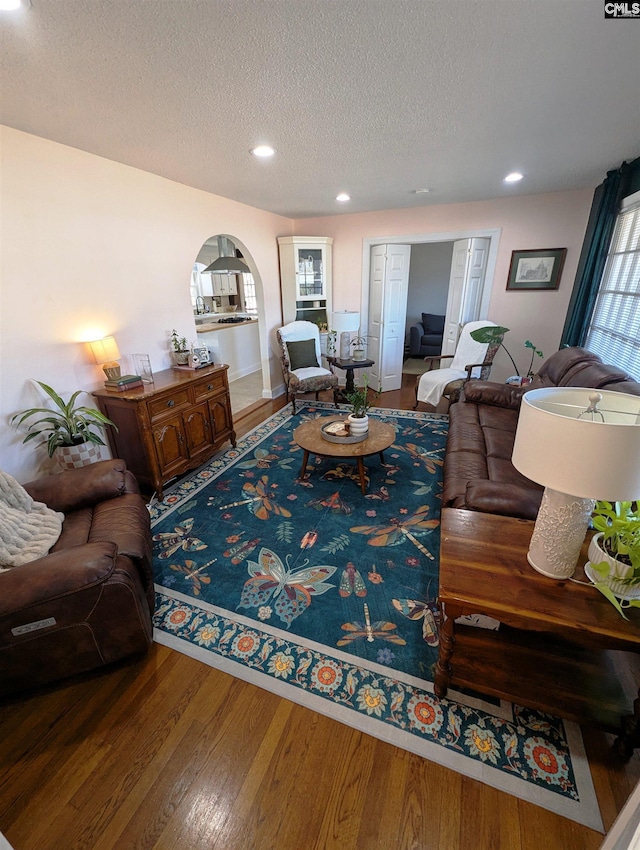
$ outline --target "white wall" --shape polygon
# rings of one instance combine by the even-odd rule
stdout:
[[[333,309],[361,309],[360,299],[361,289],[353,285],[352,281],[362,281],[364,239],[384,242],[387,238],[400,237],[410,243],[425,234],[442,234],[443,239],[462,238],[475,232],[496,229],[500,231],[499,245],[491,298],[487,318],[511,329],[504,341],[522,370],[527,368],[529,360],[523,342],[529,338],[548,356],[558,349],[560,339],[593,196],[593,189],[509,197],[477,202],[299,220],[295,222],[295,235],[320,235],[334,237],[333,268]],[[505,291],[512,250],[556,248],[568,248],[559,290],[542,292]],[[491,379],[501,380],[514,372],[504,352],[500,351],[496,357]],[[537,368],[544,362],[537,357]]]
[[[453,249],[453,242],[438,242],[413,245],[411,251],[407,306],[407,315],[405,337],[408,342],[410,326],[421,321],[423,312],[445,315],[446,310]]]
[[[291,234],[292,221],[52,142],[0,126],[0,200],[2,216],[0,268],[0,468],[24,482],[51,468],[45,450],[22,445],[22,436],[9,426],[10,415],[27,407],[42,405],[42,395],[30,379],[41,379],[66,397],[76,390],[98,388],[105,377],[82,342],[112,333],[123,355],[122,370],[130,370],[128,355],[139,352],[149,353],[154,372],[170,366],[168,335],[173,327],[189,339],[197,339],[188,289],[193,263],[203,243],[214,234],[230,235],[241,249],[264,290],[261,308],[269,339],[261,351],[273,387],[281,383],[280,366],[272,351],[274,333],[281,321],[277,236]]]

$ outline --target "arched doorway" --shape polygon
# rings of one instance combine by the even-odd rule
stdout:
[[[191,277],[190,293],[199,342],[209,348],[214,361],[227,363],[233,415],[236,416],[255,402],[272,397],[270,382],[269,355],[264,308],[264,293],[262,279],[249,252],[242,241],[230,234],[216,234],[205,241],[196,255]],[[246,265],[246,272],[236,263],[229,263],[234,268],[206,271],[212,263],[219,267],[221,258],[241,259]]]

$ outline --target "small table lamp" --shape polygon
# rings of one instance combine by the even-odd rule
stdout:
[[[121,356],[116,342],[113,336],[109,336],[89,343],[94,357],[97,364],[102,366],[104,372],[108,380],[115,380],[121,376],[121,369],[118,361]]]
[[[360,321],[360,313],[357,311],[340,311],[332,313],[331,325],[331,329],[336,331],[339,335],[340,343],[340,359],[345,360],[350,360],[350,333],[359,331]]]
[[[522,399],[512,457],[514,467],[529,479],[546,486],[533,533],[527,558],[532,567],[544,575],[558,579],[568,579],[574,572],[596,499],[611,501],[632,501],[640,498],[640,397],[620,392],[583,388],[555,387],[528,391]]]

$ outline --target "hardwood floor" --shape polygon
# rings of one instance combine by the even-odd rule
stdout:
[[[600,834],[359,732],[204,665],[155,643],[148,655],[104,672],[86,675],[0,704],[0,829],[16,850],[274,850],[385,850],[417,848],[444,850],[596,850],[603,840]],[[605,825],[608,829],[640,776],[640,759],[636,754],[627,766],[617,763],[610,750],[611,737],[587,728],[584,738]],[[285,403],[281,399],[259,405],[237,421],[237,431],[243,434]],[[412,407],[414,377],[400,391],[380,396],[379,407]]]

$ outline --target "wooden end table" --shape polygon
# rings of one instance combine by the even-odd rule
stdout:
[[[621,756],[629,758],[635,746],[640,746],[640,698],[633,700],[635,693],[626,693],[617,670],[623,665],[638,669],[637,658],[627,654],[640,652],[640,609],[630,609],[627,622],[592,585],[551,579],[536,572],[528,563],[526,557],[534,522],[507,517],[449,508],[442,510],[439,597],[445,618],[441,634],[434,688],[437,696],[444,697],[450,684],[461,686],[580,722],[593,722],[611,732],[621,732],[614,747]],[[501,621],[498,631],[459,625],[454,620],[465,614],[484,614]],[[574,577],[588,582],[581,568],[587,560],[585,543]]]
[[[344,390],[336,389],[334,394],[336,401],[346,401],[348,395],[355,391],[354,369],[368,367],[374,365],[375,361],[367,359],[359,360],[351,360],[353,359],[344,360],[337,357],[327,356],[326,359],[329,364],[345,371],[345,375],[346,381]]]
[[[356,459],[362,493],[366,495],[366,482],[363,459],[371,455],[378,454],[382,463],[384,463],[383,451],[392,445],[396,435],[395,428],[387,423],[369,419],[369,430],[367,438],[359,442],[353,443],[336,443],[325,440],[322,436],[321,427],[331,421],[343,420],[345,417],[323,418],[306,421],[293,431],[293,439],[303,450],[304,454],[300,474],[301,481],[305,478],[309,454],[313,453],[317,456],[345,459]]]

